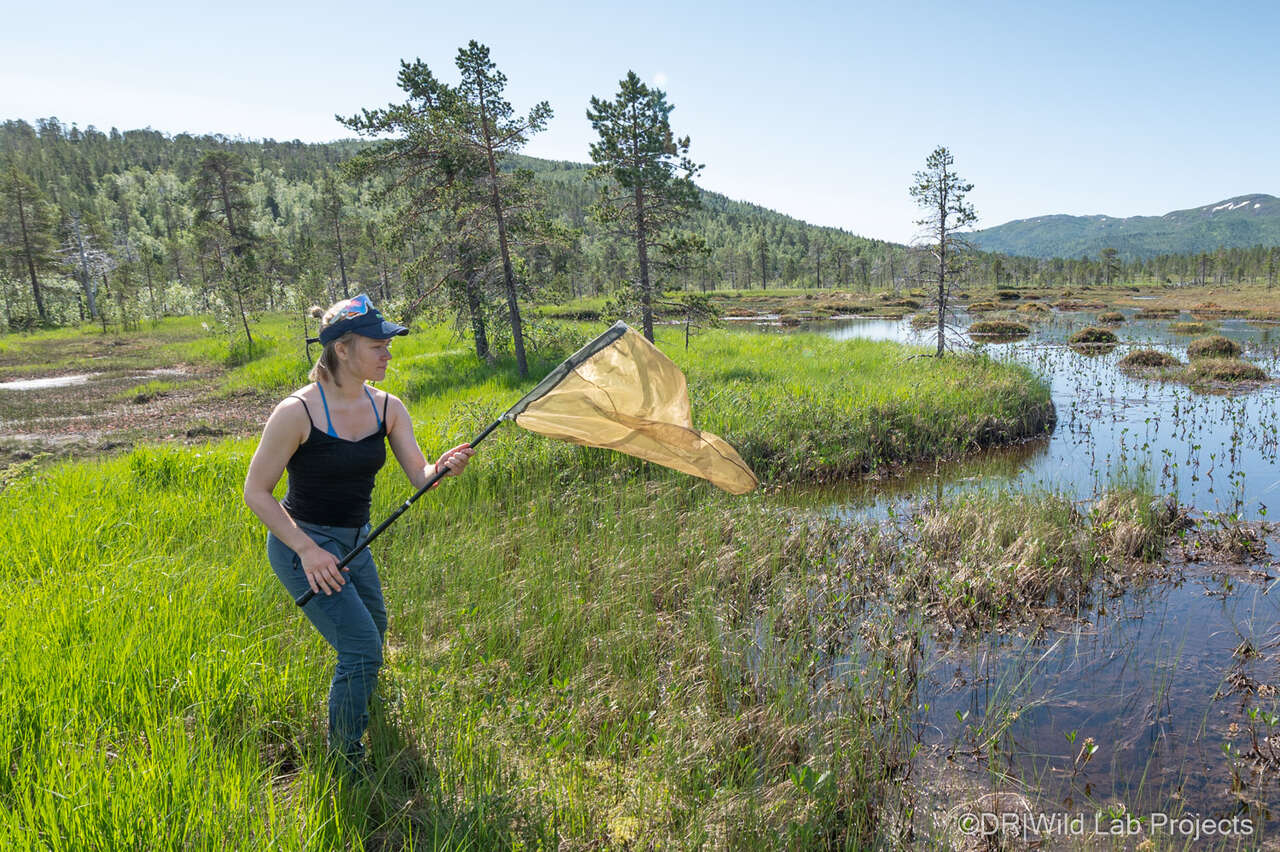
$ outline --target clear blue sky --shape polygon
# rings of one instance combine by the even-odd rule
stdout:
[[[7,12],[0,40],[0,119],[56,116],[67,123],[321,141],[349,135],[332,117],[398,99],[395,76],[400,58],[421,57],[445,80],[456,81],[455,52],[472,37],[490,46],[517,110],[549,99],[556,117],[525,151],[534,156],[587,161],[592,132],[584,114],[590,95],[611,95],[629,68],[668,91],[676,133],[691,135],[693,157],[706,165],[701,185],[805,219],[884,239],[910,240],[917,215],[906,189],[932,147],[949,145],[984,227],[1047,213],[1158,214],[1254,191],[1280,195],[1280,44],[1280,2],[890,2],[512,3],[278,3],[142,4],[69,1],[20,4]]]

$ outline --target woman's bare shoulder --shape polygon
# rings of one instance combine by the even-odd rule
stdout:
[[[378,407],[386,411],[387,427],[390,432],[400,419],[408,419],[407,408],[401,400],[392,393],[375,389],[375,400]]]
[[[304,400],[308,390],[314,386],[308,386],[299,389],[281,400],[272,411],[269,421],[274,420],[298,430],[304,441],[309,431],[311,420],[309,411]]]

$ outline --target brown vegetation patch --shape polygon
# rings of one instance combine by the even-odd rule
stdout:
[[[1125,322],[1125,318],[1122,312],[1116,311],[1107,311],[1100,313],[1097,317],[1097,321],[1102,323],[1117,324]]]
[[[1220,335],[1212,335],[1195,339],[1188,346],[1187,351],[1189,358],[1234,358],[1239,356],[1242,348],[1235,342]]]
[[[1237,308],[1226,308],[1214,302],[1210,301],[1197,304],[1190,308],[1192,315],[1197,318],[1241,317],[1247,315],[1248,311]]]
[[[1253,382],[1261,382],[1269,380],[1266,372],[1256,365],[1238,358],[1197,358],[1187,367],[1186,376],[1188,382],[1194,384]]]
[[[971,324],[969,331],[972,336],[986,337],[987,336],[1018,337],[1030,334],[1030,328],[1024,324],[1007,320],[982,320]]]
[[[1095,326],[1088,326],[1074,333],[1069,339],[1070,344],[1114,344],[1119,340],[1113,331]]]
[[[1182,366],[1182,362],[1174,356],[1157,350],[1140,349],[1129,352],[1117,365],[1122,369],[1131,369],[1138,368],[1142,369],[1175,367]]]

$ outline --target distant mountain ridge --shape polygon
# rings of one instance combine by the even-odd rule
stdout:
[[[1267,194],[1251,194],[1158,216],[1135,216],[1131,217],[1050,215],[1014,221],[974,232],[969,239],[982,250],[1032,257],[1097,258],[1103,248],[1115,248],[1123,259],[1142,259],[1164,254],[1180,254],[1216,251],[1219,247],[1244,248],[1259,245],[1280,245],[1280,198]]]

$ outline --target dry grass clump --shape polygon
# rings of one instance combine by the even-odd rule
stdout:
[[[1139,309],[1135,315],[1136,318],[1143,319],[1170,319],[1176,317],[1180,314],[1180,310],[1173,308],[1162,308],[1148,307]]]
[[[1135,561],[1150,562],[1160,558],[1169,535],[1190,525],[1184,509],[1180,508],[1172,497],[1156,498],[1138,488],[1124,488],[1110,491],[1096,503],[1091,514],[1095,542],[1109,560],[1130,563]]]
[[[882,300],[883,305],[887,307],[897,307],[908,308],[913,310],[921,308],[921,303],[913,299],[903,298],[890,298]]]
[[[1212,335],[1193,340],[1188,346],[1187,351],[1189,358],[1234,358],[1239,356],[1242,351],[1238,343],[1220,335]]]
[[[1048,306],[1040,302],[1027,302],[1017,307],[1018,312],[1044,314],[1048,314],[1052,312]]]
[[[997,289],[995,292],[997,299],[1004,301],[1013,301],[1021,298],[1021,293],[1015,290],[1009,289]]]
[[[918,329],[931,327],[937,325],[937,316],[930,314],[917,314],[911,317],[910,323],[913,328]]]
[[[1104,304],[1100,302],[1077,299],[1062,299],[1053,303],[1053,307],[1063,310],[1095,310],[1105,308]]]
[[[991,301],[976,301],[969,304],[967,308],[970,313],[981,313],[999,310],[999,306],[995,303]]]
[[[1103,323],[1116,324],[1125,322],[1125,318],[1122,312],[1116,311],[1107,311],[1099,314],[1096,321]]]
[[[1186,523],[1185,515],[1172,500],[1158,499],[1139,488],[1120,488],[1104,496],[1088,514],[1081,512],[1066,496],[1047,494],[998,495],[979,492],[931,509],[915,519],[914,541],[904,557],[906,602],[924,603],[927,609],[957,625],[976,626],[994,619],[1025,615],[1044,606],[1072,607],[1088,596],[1091,581],[1101,572],[1129,574],[1118,570],[1160,558],[1169,535]]]
[[[1182,362],[1177,357],[1161,351],[1146,349],[1138,349],[1130,352],[1117,364],[1121,369],[1130,368],[1161,368],[1182,366]]]
[[[1181,334],[1204,334],[1211,331],[1212,325],[1201,321],[1183,321],[1181,322],[1172,322],[1169,326],[1170,331]]]
[[[1264,370],[1252,363],[1238,358],[1197,358],[1191,362],[1186,371],[1186,380],[1192,384],[1219,382],[1232,383],[1250,381],[1267,381],[1269,377]]]
[[[1009,320],[981,320],[971,324],[969,331],[971,335],[983,337],[988,336],[1011,337],[1030,335],[1030,328],[1025,324]]]
[[[1088,326],[1074,333],[1069,339],[1070,344],[1114,344],[1119,340],[1113,332],[1107,329],[1095,326]]]

